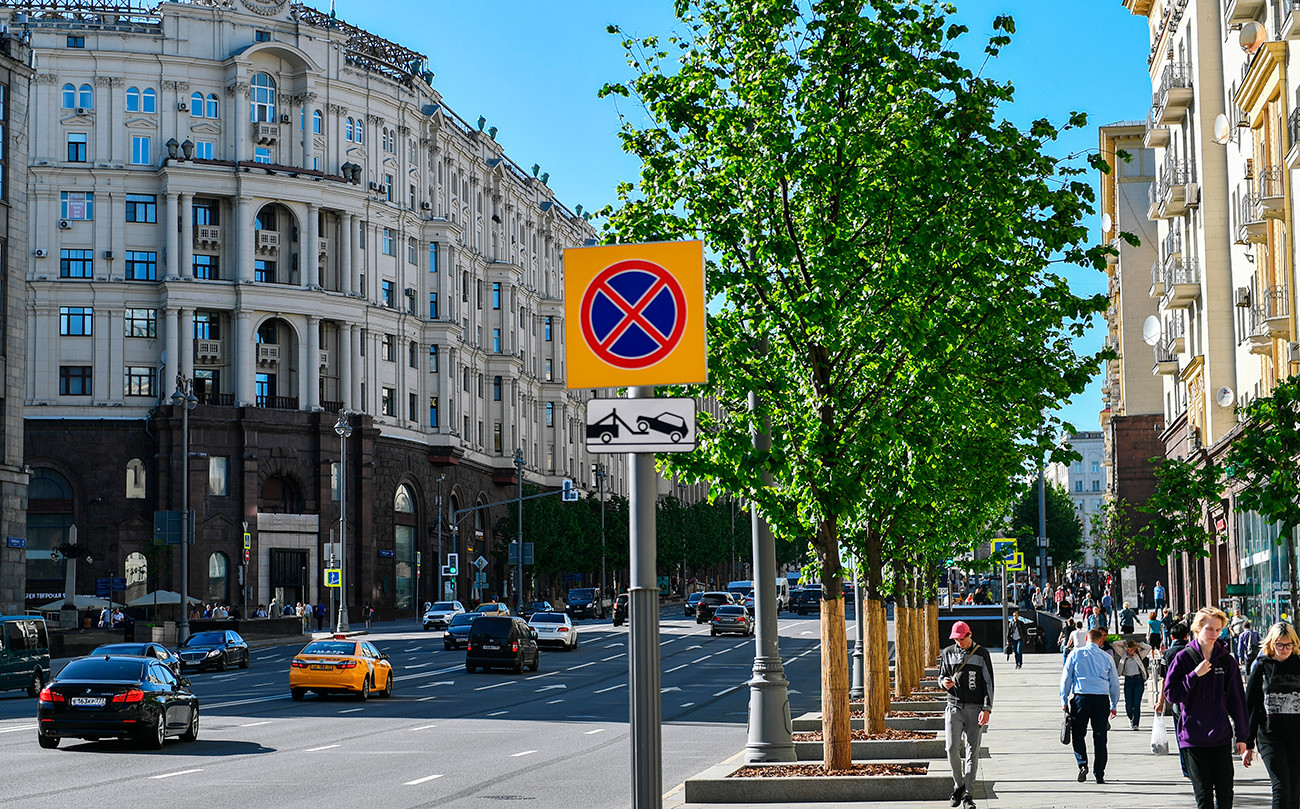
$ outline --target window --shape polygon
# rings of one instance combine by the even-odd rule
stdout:
[[[548,342],[553,340],[553,316],[547,316],[543,318],[544,324],[544,340]],[[534,328],[534,335],[535,333],[535,326]]]
[[[150,165],[150,137],[146,136],[132,136],[132,163],[136,165]]]
[[[65,84],[62,89],[62,101],[61,105],[62,109],[72,109],[76,107],[76,88],[71,84]]]
[[[492,332],[493,348],[493,353],[501,353],[502,348],[501,337],[501,328],[493,328]]]
[[[322,113],[318,110],[314,110],[312,114],[312,130],[313,134],[321,134],[323,131],[323,118]]]
[[[391,256],[395,255],[394,250],[394,231],[389,228],[384,228],[382,232],[381,249],[383,254]]]
[[[144,499],[146,495],[146,481],[147,477],[146,468],[142,460],[137,457],[128,461],[126,468],[126,477],[125,498],[130,499]]]
[[[478,398],[483,398],[485,393],[484,386],[484,375],[480,373],[477,376],[477,383],[476,385]]]
[[[408,343],[408,366],[412,368],[417,368],[418,364],[419,344],[413,340]]]
[[[93,192],[60,192],[61,208],[60,218],[72,220],[93,220],[93,202],[94,196]]]
[[[498,375],[493,377],[493,401],[502,401],[503,377]]]
[[[157,223],[157,204],[155,195],[133,194],[127,193],[125,202],[126,218],[127,223]]]
[[[383,334],[381,337],[381,356],[386,361],[395,362],[395,336],[390,334]]]
[[[381,283],[381,301],[383,305],[389,308],[394,308],[395,302],[395,295],[394,282],[384,279]]]
[[[126,308],[124,314],[125,336],[129,337],[156,338],[156,326],[157,318],[155,309],[147,308]]]
[[[59,373],[60,395],[71,396],[90,396],[92,389],[92,368],[88,366],[60,366]]]
[[[193,338],[199,340],[215,340],[220,338],[219,321],[218,317],[214,312],[200,310],[195,312]]]
[[[84,36],[75,36],[69,35],[66,39],[66,46],[69,48],[85,48],[85,40]]]
[[[270,149],[266,147],[255,147],[254,162],[262,164],[269,164],[272,162]]]
[[[157,253],[152,251],[126,251],[125,258],[126,280],[157,281]]]
[[[77,106],[88,110],[94,109],[94,92],[92,87],[87,84],[82,84],[78,90],[78,101]]]
[[[272,123],[276,122],[276,86],[274,80],[266,73],[260,72],[253,75],[250,84],[250,121]]]
[[[1083,492],[1083,481],[1079,480],[1075,480],[1074,492]]]
[[[126,366],[125,373],[125,396],[131,396],[152,397],[156,395],[155,388],[156,375],[152,366]]]
[[[545,381],[552,381],[553,377],[553,361],[550,359],[546,359],[544,365],[545,370],[544,373],[544,377]]]
[[[132,86],[127,89],[126,94],[126,110],[129,112],[141,112],[141,93],[139,88]]]
[[[1091,463],[1091,472],[1094,474],[1098,474],[1100,471],[1100,465],[1099,461],[1093,460]]]
[[[216,496],[225,496],[228,492],[228,457],[209,456],[208,483],[208,494]]]
[[[269,283],[276,283],[276,262],[267,260],[255,259],[255,281]]]
[[[381,412],[387,416],[395,416],[396,412],[395,407],[395,390],[384,386],[381,390]]]
[[[364,128],[361,120],[359,117],[356,121],[355,136],[355,142],[358,144],[364,144],[365,139],[364,136]]]
[[[141,112],[148,113],[157,113],[157,96],[156,91],[152,88],[145,88],[142,93],[141,102]]]
[[[60,254],[60,278],[93,278],[93,250],[85,249],[61,249]]]
[[[429,402],[429,427],[432,429],[438,429],[439,425],[438,412],[438,403],[436,397],[431,396]]]
[[[438,293],[432,291],[429,295],[429,318],[435,321],[438,317]]]
[[[416,314],[416,289],[408,287],[404,292],[404,297],[406,301],[406,311],[412,315]]]
[[[267,42],[271,41],[271,36],[269,30],[255,30],[255,42]]]
[[[493,282],[492,287],[492,310],[501,310],[501,282]]]
[[[470,380],[470,370],[468,366],[464,366],[462,374],[462,387],[464,392],[469,392],[470,388],[469,378]]]
[[[548,401],[545,406],[545,410],[546,414],[545,419],[545,426],[550,427],[554,427],[554,403]]]
[[[416,393],[408,393],[408,414],[407,419],[410,421],[418,421],[418,397]]]
[[[205,115],[207,118],[216,119],[219,117],[219,100],[216,94],[208,94],[206,98],[205,109]]]
[[[210,141],[197,141],[195,144],[194,158],[204,160],[214,160],[214,142]]]
[[[439,373],[439,349],[438,345],[431,345],[429,349],[429,372],[434,374]]]
[[[86,162],[87,158],[87,135],[84,133],[69,133],[67,136],[67,162]]]
[[[76,307],[66,306],[60,308],[60,336],[93,336],[93,307]]]
[[[437,242],[430,242],[428,250],[429,254],[428,264],[430,273],[438,273]]]
[[[408,263],[413,264],[418,264],[418,241],[413,237],[408,239]]]
[[[1091,483],[1091,490],[1095,492],[1100,490],[1100,481],[1094,479]]]
[[[193,224],[197,226],[220,225],[220,207],[218,201],[207,199],[195,199],[192,205]]]
[[[391,174],[384,174],[384,182],[383,191],[387,202],[393,202],[393,178]]]
[[[200,118],[204,116],[204,96],[200,93],[196,92],[191,95],[190,104],[190,113],[191,117]]]
[[[347,117],[345,125],[345,140],[351,143],[354,139],[354,123],[352,117]]]
[[[1075,461],[1073,464],[1073,472],[1078,473],[1082,473],[1083,467],[1082,461]]]
[[[193,254],[192,263],[192,274],[194,278],[202,280],[220,280],[219,261],[219,257],[214,255]]]
[[[503,432],[501,422],[494,423],[493,434],[493,445],[494,451],[498,454],[503,454]]]

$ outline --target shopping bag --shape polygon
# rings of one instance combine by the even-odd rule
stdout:
[[[1070,716],[1066,714],[1062,721],[1060,732],[1060,740],[1063,745],[1067,745],[1071,744],[1072,728],[1072,724]]]
[[[1169,749],[1168,737],[1165,716],[1156,715],[1153,721],[1153,727],[1150,742],[1152,752],[1156,755],[1164,755],[1168,753]]]

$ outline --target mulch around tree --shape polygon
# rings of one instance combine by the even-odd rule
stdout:
[[[851,738],[856,741],[879,740],[931,740],[936,738],[936,732],[921,732],[886,728],[885,733],[875,734],[869,733],[864,730],[851,730]],[[793,733],[793,741],[823,741],[823,736],[821,731]]]
[[[892,710],[887,712],[886,716],[892,718],[935,718],[941,716],[941,712],[923,712],[900,710]],[[851,712],[851,718],[861,718],[865,716],[864,710],[855,710]]]
[[[854,764],[843,770],[826,770],[822,764],[807,764],[805,765],[784,765],[777,767],[742,767],[727,777],[739,778],[786,777],[865,776],[881,776],[926,775],[929,768],[925,765],[863,764]]]

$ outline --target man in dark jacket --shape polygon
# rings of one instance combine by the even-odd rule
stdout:
[[[963,621],[956,621],[949,636],[957,643],[944,648],[940,658],[938,675],[941,686],[947,691],[945,714],[945,742],[955,787],[950,800],[953,807],[963,805],[965,809],[976,809],[973,794],[982,730],[990,718],[994,687],[992,662],[988,651],[974,642],[969,625]],[[963,738],[965,743],[964,756],[962,749]]]

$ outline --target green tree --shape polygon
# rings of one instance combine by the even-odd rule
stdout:
[[[1277,543],[1285,545],[1290,573],[1290,602],[1294,613],[1298,592],[1295,539],[1296,528],[1300,523],[1300,477],[1295,470],[1300,454],[1300,379],[1291,377],[1278,383],[1270,397],[1255,398],[1240,411],[1246,420],[1241,432],[1228,450],[1224,463],[1230,477],[1241,480],[1242,486],[1236,497],[1237,509],[1259,513],[1278,528]]]
[[[1049,554],[1058,568],[1070,563],[1082,561],[1084,549],[1082,540],[1084,528],[1073,502],[1067,490],[1059,484],[1049,484],[1045,486],[1046,504],[1046,527]],[[1039,551],[1037,540],[1039,508],[1036,480],[1035,484],[1025,489],[1015,503],[1010,516],[1010,535],[1016,538],[1018,551],[1024,554],[1027,562],[1038,559]]]
[[[1045,150],[1060,130],[1043,120],[1022,131],[997,117],[997,106],[1012,99],[1012,87],[976,75],[959,62],[955,48],[965,29],[944,20],[950,7],[929,2],[756,0],[742,8],[717,0],[678,1],[679,33],[624,41],[635,79],[603,88],[603,94],[634,97],[642,107],[623,121],[623,147],[643,161],[639,183],[622,185],[606,236],[625,242],[701,238],[711,259],[708,273],[710,384],[690,392],[718,398],[725,416],[700,419],[701,448],[660,462],[688,482],[707,480],[731,496],[754,502],[779,537],[809,542],[822,582],[824,765],[842,769],[850,760],[841,545],[846,538],[865,562],[873,641],[868,672],[872,722],[883,722],[885,568],[890,550],[905,546],[899,499],[927,489],[908,482],[932,459],[964,451],[960,443],[930,439],[945,424],[1027,452],[1042,424],[1041,414],[1083,388],[1098,362],[1077,356],[1071,342],[1106,297],[1078,298],[1054,268],[1059,261],[1104,267],[1103,247],[1083,248],[1093,190]],[[999,16],[987,51],[995,56],[1015,26]],[[750,427],[771,427],[772,451],[753,451]],[[749,391],[759,394],[755,413],[745,406]],[[771,471],[776,486],[762,485],[762,470]]]
[[[1222,495],[1223,485],[1221,469],[1204,456],[1201,463],[1175,458],[1153,458],[1156,487],[1151,497],[1138,509],[1154,517],[1141,532],[1144,543],[1163,559],[1182,552],[1201,557],[1208,556],[1214,533],[1207,527],[1207,513],[1212,504],[1217,504]]]
[[[1104,564],[1111,569],[1122,568],[1132,563],[1143,547],[1136,532],[1132,528],[1131,514],[1135,507],[1124,498],[1106,499],[1094,522],[1093,531],[1094,553],[1104,560]]]

